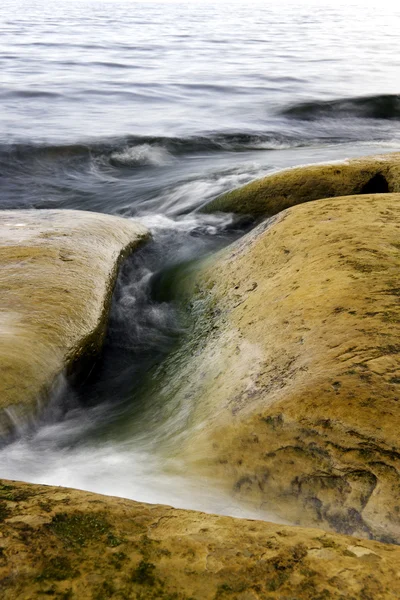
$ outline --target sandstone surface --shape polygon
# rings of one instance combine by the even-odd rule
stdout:
[[[400,319],[399,315],[400,229],[400,193],[327,199],[292,207],[263,224],[205,264],[195,277],[192,310],[195,325],[185,344],[170,360],[171,368],[165,367],[162,394],[167,404],[172,398],[180,410],[183,441],[178,453],[191,469],[204,471],[243,499],[259,507],[273,510],[291,522],[388,541],[400,541],[400,389]]]
[[[113,286],[121,259],[148,237],[148,232],[142,225],[122,218],[80,211],[64,210],[16,210],[0,212],[0,436],[9,433],[18,422],[25,422],[28,416],[34,412],[40,402],[46,399],[58,375],[65,369],[72,370],[85,357],[97,354],[104,336]]]
[[[0,485],[0,595],[3,600],[30,600],[48,598],[60,600],[156,600],[254,600],[263,599],[330,600],[388,600],[400,597],[400,547],[323,532],[317,529],[306,529],[174,509],[166,506],[150,505],[68,489],[3,481]]]
[[[209,212],[221,211],[258,216],[271,216],[285,209],[295,205],[323,198],[358,194],[400,192],[400,153],[387,154],[358,158],[330,164],[313,165],[293,168],[272,174],[241,187],[219,197],[207,204],[203,211]]]

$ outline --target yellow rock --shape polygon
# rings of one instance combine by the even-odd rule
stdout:
[[[173,357],[162,393],[180,402],[187,438],[179,453],[190,467],[208,473],[244,500],[273,511],[295,523],[389,541],[400,541],[400,389],[399,355],[400,349],[399,282],[400,262],[400,193],[327,199],[287,209],[208,261],[197,276],[193,302],[194,330],[178,355]]]
[[[52,210],[0,211],[0,436],[10,431],[17,420],[24,419],[35,410],[40,399],[46,398],[58,375],[66,368],[72,370],[82,358],[95,354],[100,348],[104,334],[112,290],[120,260],[149,236],[147,230],[138,223],[116,217],[80,211]]]
[[[327,534],[317,529],[306,529],[174,509],[166,506],[150,505],[73,490],[5,481],[0,481],[0,592],[2,600],[31,600],[49,597],[66,600],[140,599],[211,600],[227,599],[246,600],[289,598],[300,600],[322,599],[331,600],[390,600],[400,597],[400,548],[372,541],[360,540],[337,534]]]
[[[221,196],[209,203],[205,208],[205,212],[224,211],[248,214],[259,216],[271,216],[289,207],[306,202],[323,198],[357,194],[374,193],[400,192],[400,153],[388,154],[359,158],[331,164],[306,166],[293,168],[272,174]]]

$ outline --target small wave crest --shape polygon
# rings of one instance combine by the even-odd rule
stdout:
[[[123,149],[121,151],[113,152],[110,157],[110,162],[113,166],[122,167],[131,167],[136,165],[141,166],[147,165],[156,166],[163,166],[169,164],[173,159],[173,158],[166,148],[158,145],[153,145],[146,143]]]
[[[296,104],[284,110],[280,113],[284,116],[301,120],[316,120],[322,118],[353,118],[372,119],[395,120],[400,118],[400,94],[387,94],[374,96],[332,100],[330,101],[312,101]]]

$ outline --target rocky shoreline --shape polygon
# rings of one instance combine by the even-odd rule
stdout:
[[[184,600],[203,598],[252,600],[270,598],[375,600],[400,597],[400,541],[399,408],[399,349],[400,153],[327,165],[298,168],[275,174],[215,200],[205,210],[226,210],[268,218],[236,243],[208,259],[180,285],[186,294],[193,325],[188,337],[163,366],[160,396],[185,410],[185,426],[175,452],[193,472],[204,473],[253,506],[270,508],[302,528],[209,515],[59,488],[3,481],[0,486],[0,589],[5,600],[51,597],[63,599],[152,598]],[[1,215],[1,304],[2,436],[13,430],[11,414],[22,420],[34,412],[38,398],[47,394],[57,375],[101,348],[112,289],[120,259],[149,237],[145,229],[132,221],[77,211],[4,211]]]

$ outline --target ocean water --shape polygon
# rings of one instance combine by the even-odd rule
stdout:
[[[34,424],[18,424],[18,436],[0,450],[0,477],[71,486],[136,499],[229,514],[273,518],[270,514],[240,506],[233,497],[196,478],[170,457],[157,452],[157,436],[168,430],[168,421],[154,429],[159,408],[144,382],[145,375],[178,343],[186,328],[174,298],[170,275],[195,259],[217,250],[241,235],[249,225],[230,215],[202,215],[198,210],[215,196],[267,173],[287,167],[400,150],[400,8],[392,3],[288,2],[275,3],[141,2],[125,0],[3,1],[0,8],[0,208],[70,208],[103,212],[141,220],[153,231],[153,241],[127,261],[117,281],[105,350],[93,374],[84,384],[74,385],[61,378],[49,407]]]

